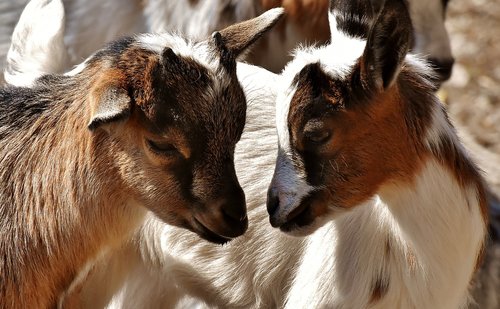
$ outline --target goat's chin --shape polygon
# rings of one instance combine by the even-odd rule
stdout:
[[[166,213],[158,212],[154,214],[158,219],[164,223],[169,225],[174,226],[188,230],[194,233],[203,239],[209,242],[216,244],[225,244],[232,240],[235,237],[224,236],[214,231],[198,220],[194,217],[186,218],[176,214],[170,213]]]
[[[315,218],[310,224],[302,226],[295,224],[285,225],[280,227],[280,230],[286,234],[293,237],[305,237],[311,235],[327,223],[332,220],[332,216],[328,215],[323,215],[325,216],[320,216]]]
[[[224,236],[217,233],[213,231],[207,227],[201,222],[195,218],[194,218],[192,222],[192,223],[188,229],[192,231],[202,238],[203,239],[212,243],[219,244],[225,244],[232,240],[234,238]]]

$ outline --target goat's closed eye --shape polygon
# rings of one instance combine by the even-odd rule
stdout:
[[[323,122],[313,120],[308,122],[304,128],[303,135],[307,142],[312,143],[317,145],[326,143],[330,138],[332,134],[331,130],[326,127]]]
[[[330,136],[331,136],[331,132],[326,130],[318,130],[316,131],[305,132],[304,134],[305,138],[306,138],[311,142],[318,144],[322,144],[329,140]]]
[[[169,156],[178,155],[179,153],[178,149],[172,144],[171,143],[155,142],[152,141],[148,139],[147,142],[149,149],[155,153],[160,155],[164,155]]]

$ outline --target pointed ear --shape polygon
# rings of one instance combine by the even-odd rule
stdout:
[[[223,48],[226,49],[236,58],[265,33],[273,27],[284,13],[284,8],[276,8],[267,11],[259,16],[255,18],[236,24],[230,26],[213,34],[212,37],[215,42],[215,44],[219,49]]]
[[[91,113],[91,118],[88,127],[90,130],[94,130],[104,125],[123,120],[128,119],[131,112],[131,99],[124,84],[118,76],[114,76],[114,78],[110,78],[110,72],[106,72],[104,76],[98,79],[95,86],[91,91],[89,96]]]
[[[392,85],[397,78],[403,62],[411,44],[412,26],[408,9],[405,0],[387,0],[371,28],[361,62],[361,72],[363,80],[371,84],[375,84],[378,89],[386,89]]]

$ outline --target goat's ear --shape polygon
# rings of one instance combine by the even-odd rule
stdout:
[[[10,47],[7,56],[4,75],[7,83],[17,86],[29,86],[39,77],[48,73],[55,73],[63,71],[69,63],[69,56],[63,41],[65,26],[65,15],[62,0],[30,0],[24,9],[18,21],[13,33]]]
[[[91,90],[90,97],[91,118],[88,127],[90,130],[94,130],[104,125],[127,119],[131,112],[131,99],[126,88],[114,82],[102,83],[98,84]]]
[[[215,42],[215,45],[220,49],[225,49],[231,53],[233,57],[237,57],[265,33],[273,27],[284,13],[284,8],[276,8],[267,11],[259,16],[255,18],[236,24],[230,26],[222,30],[213,33],[212,37]]]
[[[405,57],[410,47],[412,31],[412,25],[407,6],[404,0],[387,0],[371,28],[361,62],[361,68],[362,78],[371,84],[374,83],[378,89],[386,89],[392,85],[396,79],[400,70]]]

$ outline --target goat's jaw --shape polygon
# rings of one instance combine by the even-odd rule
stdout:
[[[210,216],[210,214],[201,214],[199,213],[192,216],[187,228],[206,240],[213,243],[220,244],[224,244],[239,236],[244,234],[248,227],[248,219],[246,216],[237,221],[238,220],[229,219],[223,216]]]
[[[343,208],[330,206],[329,195],[327,191],[321,189],[313,190],[304,196],[300,196],[295,195],[290,198],[285,198],[283,193],[274,197],[274,202],[279,201],[279,203],[289,203],[286,205],[282,204],[277,209],[272,205],[273,201],[273,194],[275,190],[271,187],[268,194],[268,209],[270,216],[270,222],[273,227],[278,228],[283,232],[292,236],[306,236],[313,233],[327,222],[333,219]]]
[[[213,231],[207,227],[195,217],[193,217],[193,219],[190,230],[194,232],[202,238],[210,242],[218,244],[224,244],[232,240],[234,238],[232,237],[227,237],[219,234]]]

